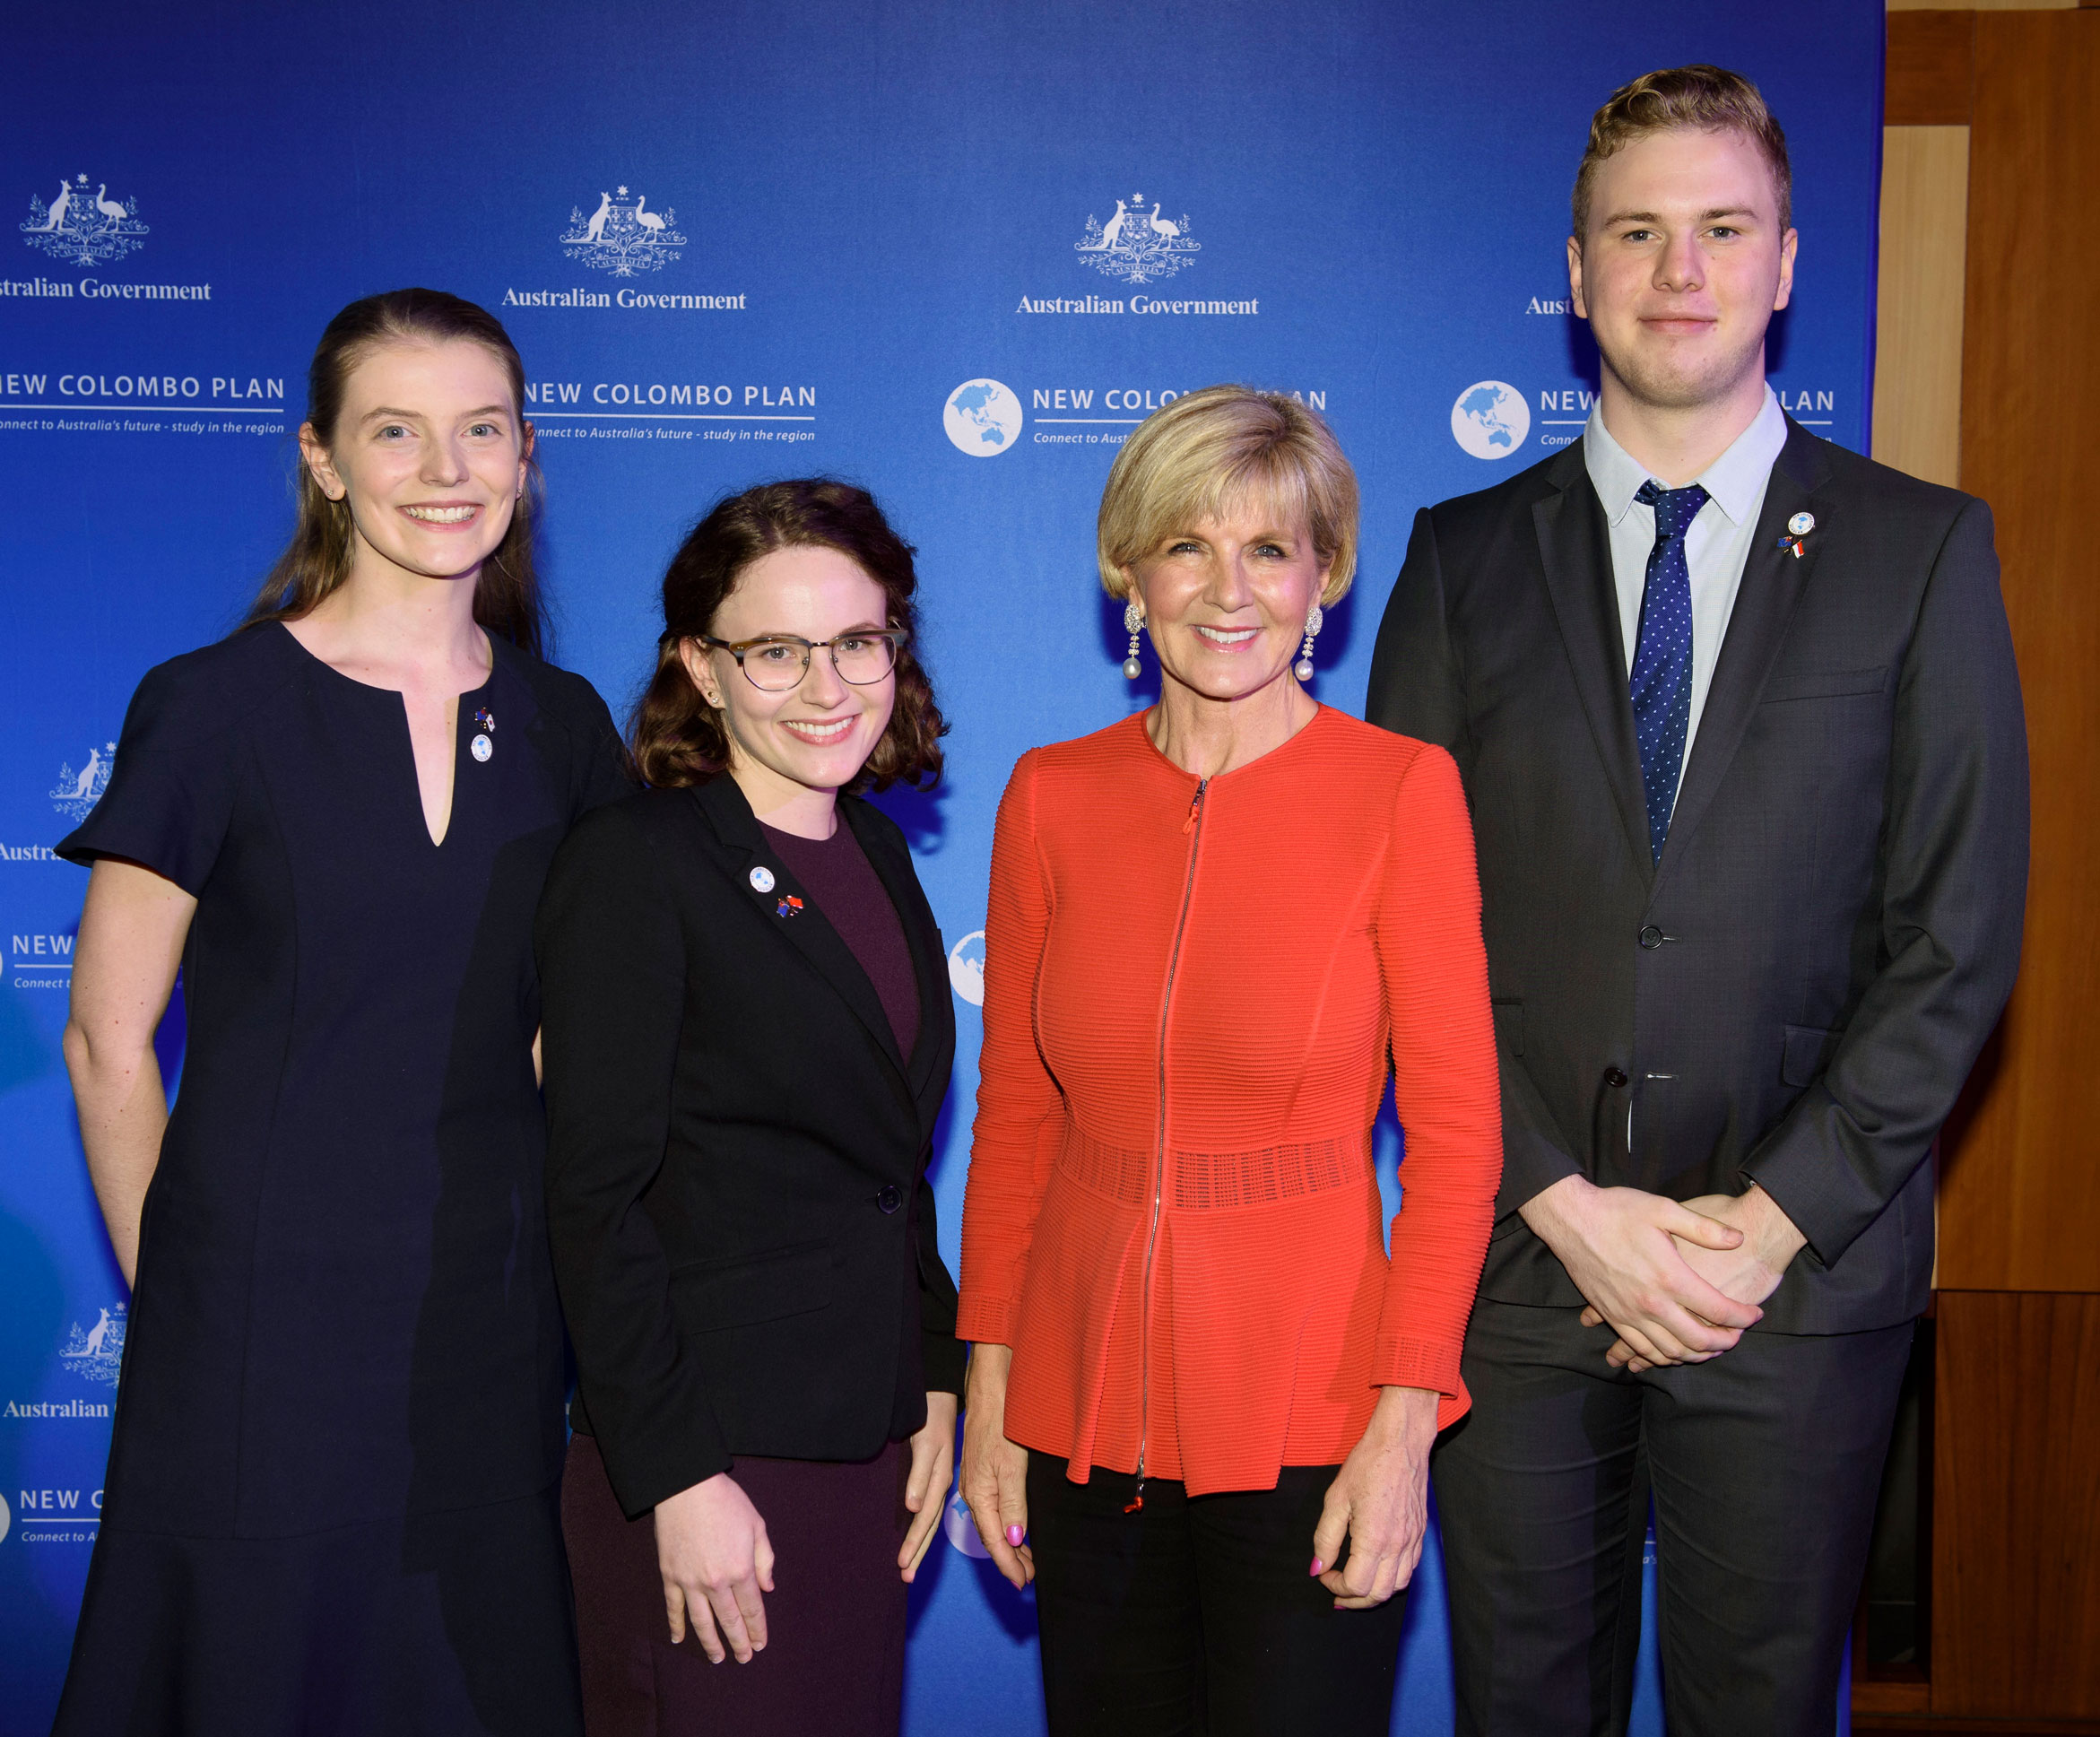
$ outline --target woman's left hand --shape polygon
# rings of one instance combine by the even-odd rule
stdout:
[[[898,1559],[904,1582],[911,1583],[941,1522],[952,1481],[959,1397],[951,1393],[929,1392],[926,1396],[927,1420],[911,1438],[911,1465],[905,1498],[906,1507],[915,1515]]]
[[[1311,1571],[1335,1597],[1335,1609],[1367,1609],[1383,1603],[1408,1584],[1421,1555],[1427,1523],[1427,1485],[1429,1455],[1436,1435],[1438,1394],[1427,1389],[1386,1386],[1382,1391],[1369,1425],[1329,1488],[1314,1539]],[[1331,1567],[1340,1558],[1346,1536],[1349,1554],[1344,1568]]]

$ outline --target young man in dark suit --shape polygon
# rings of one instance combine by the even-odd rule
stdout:
[[[1449,747],[1464,775],[1476,827],[1506,1122],[1504,1191],[1462,1368],[1475,1404],[1435,1461],[1452,1610],[1461,1731],[1541,1736],[1625,1730],[1638,1631],[1643,1532],[1653,1498],[1668,1718],[1678,1737],[1827,1733],[1898,1388],[1933,1264],[1933,1141],[2016,975],[2027,857],[2026,733],[1986,507],[1848,454],[1792,422],[1765,383],[1765,329],[1791,295],[1796,246],[1784,139],[1753,86],[1715,67],[1653,73],[1617,92],[1596,117],[1575,189],[1569,275],[1602,358],[1600,399],[1581,441],[1496,488],[1421,512],[1379,634],[1367,714],[1377,724]]]

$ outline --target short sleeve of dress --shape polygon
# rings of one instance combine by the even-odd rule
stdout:
[[[86,866],[104,855],[138,863],[195,896],[199,896],[220,854],[232,814],[238,772],[239,735],[223,690],[202,676],[190,657],[156,666],[141,681],[126,712],[108,786],[85,821],[56,847],[56,855]]]

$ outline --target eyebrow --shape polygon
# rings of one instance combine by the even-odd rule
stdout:
[[[880,624],[864,621],[841,629],[829,638],[837,638],[854,633],[870,633],[894,630],[889,624]],[[750,636],[750,642],[770,638],[802,639],[812,644],[824,643],[819,640],[807,640],[807,636],[783,630],[769,630]]]
[[[360,421],[368,422],[379,418],[411,421],[427,420],[423,413],[381,405],[369,412]],[[504,404],[493,404],[463,413],[463,416],[469,419],[494,415],[508,416],[513,413],[510,406]]]
[[[1310,531],[1294,532],[1281,527],[1271,527],[1259,531],[1244,541],[1248,545],[1268,543],[1286,543],[1310,540]],[[1184,541],[1208,543],[1212,540],[1194,530],[1185,530],[1167,534],[1161,541],[1163,544]]]
[[[1747,217],[1754,219],[1759,214],[1754,208],[1736,206],[1710,208],[1700,213],[1697,221],[1705,223],[1730,217]],[[1657,223],[1663,221],[1659,213],[1649,212],[1625,212],[1612,214],[1605,220],[1605,227],[1623,223]]]

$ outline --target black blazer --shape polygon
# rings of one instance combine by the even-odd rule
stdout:
[[[579,1376],[575,1425],[595,1435],[613,1489],[630,1517],[729,1466],[737,1454],[836,1461],[866,1458],[924,1423],[926,1389],[960,1391],[963,1349],[954,1337],[958,1290],[937,1250],[934,1194],[924,1174],[952,1063],[955,1032],[942,940],[898,827],[868,803],[843,797],[838,809],[892,898],[915,958],[922,1017],[914,1054],[902,1057],[875,989],[846,945],[766,841],[739,786],[723,776],[694,789],[647,791],[595,811],[577,826],[554,859],[539,912],[536,942],[542,988],[550,1237]],[[804,900],[793,916],[778,914],[789,895]]]
[[[1580,1303],[1566,1271],[1515,1214],[1524,1202],[1571,1172],[1682,1198],[1764,1185],[1809,1240],[1765,1310],[1767,1330],[1818,1333],[1895,1324],[1923,1307],[1933,1259],[1932,1142],[2014,982],[2021,935],[2028,845],[2025,722],[1986,507],[1877,465],[1792,426],[1769,485],[1660,864],[1653,864],[1605,519],[1576,443],[1497,487],[1422,511],[1378,636],[1367,713],[1373,722],[1447,746],[1461,767],[1473,812],[1503,1090],[1506,1176],[1481,1294],[1525,1303]],[[1777,546],[1791,517],[1805,510],[1816,520],[1798,558]]]

